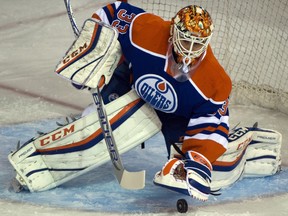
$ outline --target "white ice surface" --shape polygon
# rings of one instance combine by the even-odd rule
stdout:
[[[80,92],[72,88],[68,82],[56,76],[53,72],[55,66],[72,42],[74,38],[65,10],[63,1],[55,0],[46,1],[42,0],[14,0],[10,1],[2,1],[0,9],[0,122],[0,128],[19,123],[68,115],[72,113],[78,113],[92,101],[89,93]],[[243,216],[254,215],[288,215],[288,194],[287,192],[265,197],[261,197],[208,205],[191,207],[186,215],[239,215]],[[288,119],[287,115],[251,106],[232,106],[230,107],[231,117],[231,126],[241,122],[241,126],[251,125],[257,120],[262,127],[277,130],[283,134],[283,166],[288,166],[287,155],[288,131],[287,127]],[[50,205],[29,204],[24,201],[13,201],[3,198],[0,202],[0,216],[29,215],[53,215],[57,216],[90,215],[122,215],[118,212],[96,212],[92,210],[74,210],[67,208],[48,207]],[[76,14],[80,24],[87,17],[98,7],[98,1],[86,0],[84,1],[73,1]],[[178,213],[165,211],[161,213],[140,213],[136,215],[178,215]],[[2,185],[7,179],[0,179]],[[4,153],[0,149],[0,155]]]

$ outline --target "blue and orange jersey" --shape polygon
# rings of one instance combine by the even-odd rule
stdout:
[[[165,21],[161,17],[148,13],[141,9],[132,5],[118,1],[108,5],[98,10],[93,14],[93,18],[97,18],[110,25],[118,29],[119,34],[118,39],[121,45],[123,54],[126,60],[131,64],[133,72],[133,84],[135,89],[141,98],[157,110],[167,113],[172,113],[190,119],[184,138],[182,150],[186,152],[191,149],[205,155],[212,163],[227,150],[229,125],[228,99],[232,88],[231,80],[215,57],[209,45],[204,58],[195,71],[187,81],[183,82],[179,82],[172,77],[169,72],[170,68],[168,62],[168,52],[170,32],[170,21]]]

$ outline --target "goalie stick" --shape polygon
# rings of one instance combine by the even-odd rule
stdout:
[[[140,171],[136,172],[130,172],[125,169],[122,163],[120,155],[118,151],[116,143],[113,134],[111,126],[107,117],[100,91],[98,87],[97,87],[95,92],[92,94],[96,106],[100,124],[101,125],[102,131],[108,151],[109,151],[110,157],[114,167],[114,172],[119,183],[123,188],[130,189],[140,189],[144,188],[145,184],[145,170]]]
[[[70,23],[71,23],[71,26],[73,30],[75,37],[77,38],[79,35],[80,34],[78,26],[77,26],[75,18],[73,12],[71,4],[71,1],[69,0],[64,0],[64,3],[66,8]]]
[[[106,113],[101,94],[98,87],[96,87],[96,91],[92,92],[93,99],[96,106],[100,124],[102,129],[102,131],[105,141],[114,169],[114,173],[121,187],[128,189],[140,189],[144,188],[145,184],[145,170],[133,172],[130,172],[125,169],[122,163],[113,134],[111,126]],[[73,30],[74,34],[77,39],[80,33],[75,20],[70,0],[64,0],[64,1],[71,26]]]

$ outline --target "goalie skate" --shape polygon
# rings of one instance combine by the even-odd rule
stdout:
[[[10,189],[17,193],[21,192],[21,191],[25,190],[24,186],[21,184],[20,183],[17,179],[17,177],[19,178],[18,174],[16,177],[11,180],[10,185]]]

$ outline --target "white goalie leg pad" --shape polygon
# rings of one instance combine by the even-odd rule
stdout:
[[[244,177],[257,177],[268,176],[273,175],[279,171],[281,166],[281,154],[282,134],[274,130],[257,128],[253,128],[253,136],[252,140],[247,148],[246,153],[246,163],[244,171]]]
[[[95,89],[101,77],[104,76],[106,85],[109,82],[122,54],[120,44],[118,40],[118,33],[116,29],[98,20],[90,18],[85,21],[79,36],[68,50],[63,58],[56,67],[55,72],[62,77],[70,80],[78,85],[87,86]]]
[[[231,185],[242,177],[246,161],[246,154],[245,154],[247,147],[252,140],[253,135],[253,131],[245,127],[241,127],[243,128],[238,128],[234,130],[232,134],[230,134],[228,140],[229,140],[228,147],[226,151],[222,156],[218,158],[216,162],[213,163],[212,179],[211,188],[213,190],[217,190],[221,188],[225,188]]]
[[[10,162],[16,171],[16,177],[20,184],[32,192],[47,190],[58,186],[103,164],[111,160],[106,147],[96,111],[89,114],[71,123],[45,134],[27,141],[22,147],[8,156]],[[142,100],[137,95],[133,89],[131,91],[119,98],[113,101],[106,106],[107,114],[113,130],[113,134],[120,154],[128,151],[140,144],[160,131],[161,124],[155,111]]]
[[[258,128],[249,128],[244,127],[236,129],[232,134],[229,135],[229,141],[228,148],[224,155],[217,159],[216,163],[213,163],[212,182],[211,188],[214,190],[227,187],[244,177],[260,177],[273,175],[280,170],[281,161],[280,152],[282,140],[281,134],[277,131]]]

